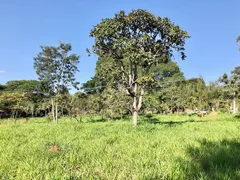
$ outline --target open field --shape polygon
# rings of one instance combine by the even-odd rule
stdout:
[[[197,117],[177,116],[164,116],[157,115],[150,117],[142,116],[138,128],[133,128],[131,122],[127,120],[121,121],[102,122],[97,119],[90,121],[87,117],[83,118],[85,122],[81,123],[67,119],[60,119],[59,125],[50,124],[43,118],[30,119],[28,123],[19,123],[23,121],[19,121],[15,124],[8,121],[1,120],[0,131],[0,179],[240,179],[240,118],[224,115],[219,115],[216,120],[212,120],[210,116],[202,118]],[[57,149],[51,149],[54,145]]]

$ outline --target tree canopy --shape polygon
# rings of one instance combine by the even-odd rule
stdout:
[[[101,23],[97,24],[89,35],[95,38],[95,42],[93,46],[93,52],[100,56],[106,56],[113,59],[115,70],[119,76],[119,83],[126,89],[133,100],[132,109],[134,126],[137,126],[137,120],[138,112],[141,108],[145,85],[154,81],[154,73],[152,73],[152,68],[160,63],[169,62],[175,52],[179,52],[181,56],[181,60],[187,58],[184,52],[185,40],[190,37],[186,31],[184,31],[178,26],[173,23],[167,18],[158,17],[144,10],[138,9],[139,10],[134,10],[127,14],[123,11],[121,11],[112,18],[103,19]]]
[[[55,98],[55,104],[52,97],[52,114],[57,124],[58,114],[58,106],[57,99],[59,95],[65,92],[68,87],[69,89],[71,85],[75,88],[79,88],[78,87],[79,82],[76,81],[75,73],[79,71],[77,65],[79,62],[79,56],[75,54],[68,54],[72,49],[71,44],[65,43],[60,42],[59,46],[55,47],[56,46],[41,46],[41,50],[34,59],[34,67],[39,78],[39,79],[49,93],[53,96],[57,95]],[[54,105],[55,107],[55,114],[54,111]]]

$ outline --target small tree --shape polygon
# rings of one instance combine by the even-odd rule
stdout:
[[[78,83],[76,80],[75,75],[78,70],[77,65],[79,62],[79,56],[75,54],[67,55],[72,50],[72,46],[69,44],[60,42],[60,44],[58,47],[50,46],[41,46],[42,51],[38,53],[34,60],[34,67],[38,76],[40,81],[44,84],[48,92],[51,96],[52,110],[52,115],[53,119],[57,124],[58,120],[58,108],[57,97],[70,86],[77,88]]]
[[[95,26],[93,30],[91,31],[90,36],[95,38],[95,42],[93,48],[94,53],[100,56],[109,56],[114,62],[115,68],[114,70],[118,72],[120,78],[119,79],[120,84],[127,90],[133,101],[132,104],[133,122],[134,126],[137,126],[138,113],[141,108],[144,91],[146,85],[154,81],[154,75],[151,70],[156,64],[170,61],[170,57],[172,57],[175,50],[181,54],[181,59],[185,59],[184,47],[185,41],[189,36],[187,32],[180,29],[180,27],[175,25],[167,18],[157,17],[147,11],[139,9],[140,10],[134,10],[127,15],[122,11],[117,14],[112,18],[103,19],[102,22]]]

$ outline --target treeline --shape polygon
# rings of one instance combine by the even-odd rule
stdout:
[[[229,75],[225,74],[216,81],[206,85],[202,78],[185,79],[177,64],[173,62],[159,65],[156,75],[156,79],[158,79],[154,85],[149,86],[144,95],[143,105],[140,113],[148,113],[179,114],[205,111],[209,112],[214,111],[219,111],[225,113],[236,113],[239,105],[239,94],[240,66],[236,67]],[[95,76],[81,87],[82,90],[71,95],[67,89],[53,98],[58,103],[58,116],[69,116],[74,119],[81,121],[82,114],[101,114],[104,119],[123,118],[124,115],[132,113],[131,107],[132,101],[125,89],[118,84],[115,84],[114,75],[107,73],[103,76],[100,71],[111,72],[107,69],[102,69],[101,66],[108,68],[109,61],[103,58],[99,58],[97,65]],[[52,108],[51,95],[44,91],[40,82],[35,80],[22,80],[18,81],[9,81],[4,85],[0,85],[0,111],[1,117],[10,117],[15,118],[20,117],[45,116],[52,120]]]

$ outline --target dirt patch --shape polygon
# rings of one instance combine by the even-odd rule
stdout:
[[[217,119],[217,112],[212,112],[208,115],[210,115],[211,120],[216,121]]]
[[[48,150],[52,152],[56,152],[60,151],[60,147],[55,145],[56,146],[50,146],[49,145]]]
[[[29,120],[25,119],[21,121],[23,122],[21,123],[28,123]]]

